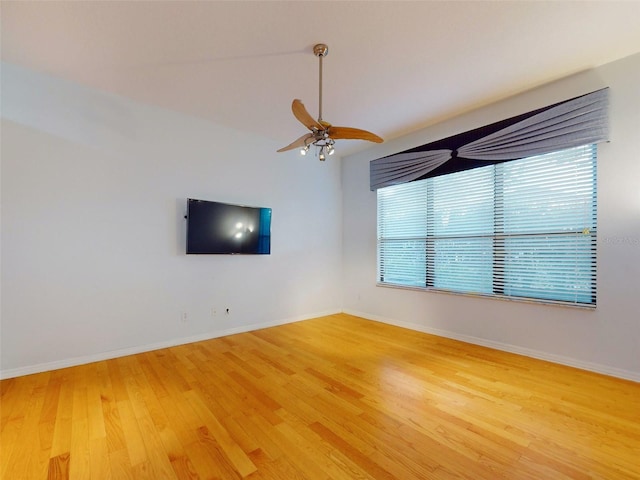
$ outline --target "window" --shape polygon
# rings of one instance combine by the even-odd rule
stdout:
[[[541,301],[596,306],[596,145],[593,144],[425,179],[378,189],[378,284],[422,288],[509,298],[533,299]]]

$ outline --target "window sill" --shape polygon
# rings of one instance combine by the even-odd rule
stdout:
[[[426,292],[449,295],[491,299],[503,301],[560,307],[564,307],[583,310],[596,311],[597,304],[592,305],[540,299],[483,294],[479,293],[461,292],[425,287],[409,286],[376,282],[376,286],[379,287]]]

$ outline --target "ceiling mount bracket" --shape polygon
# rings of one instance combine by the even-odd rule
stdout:
[[[325,44],[316,44],[313,49],[314,54],[318,57],[323,57],[327,56],[328,52],[328,46]]]

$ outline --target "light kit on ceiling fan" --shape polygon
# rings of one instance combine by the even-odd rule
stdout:
[[[334,126],[322,119],[322,75],[323,59],[328,53],[328,47],[324,44],[316,44],[313,49],[313,54],[319,58],[319,112],[317,120],[313,119],[299,99],[293,100],[292,111],[295,117],[311,131],[285,147],[277,151],[282,152],[299,148],[301,155],[306,155],[312,145],[316,147],[316,154],[321,161],[325,160],[327,155],[333,155],[335,151],[334,144],[337,139],[352,139],[365,140],[377,143],[382,143],[383,139],[368,131],[350,127],[342,127]]]

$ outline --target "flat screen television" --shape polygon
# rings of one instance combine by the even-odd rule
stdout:
[[[236,205],[204,200],[188,199],[187,204],[187,231],[186,254],[270,254],[271,234],[271,208],[252,207],[240,205]]]

